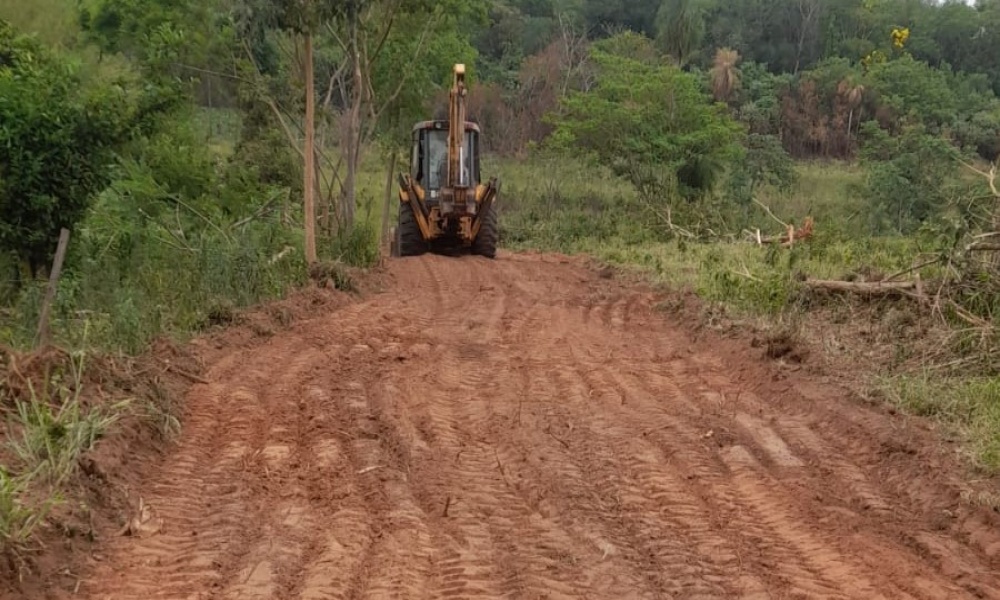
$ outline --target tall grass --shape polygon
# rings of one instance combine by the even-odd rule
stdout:
[[[113,184],[98,197],[86,219],[71,233],[70,250],[52,317],[56,340],[71,347],[80,347],[80,332],[89,327],[89,343],[100,349],[131,354],[141,352],[152,339],[164,335],[183,338],[232,315],[233,310],[284,296],[308,278],[303,252],[302,201],[283,188],[260,188],[252,173],[232,176],[212,172],[230,156],[239,132],[239,115],[224,109],[192,110],[191,121],[147,143],[143,160],[122,164]],[[357,224],[352,229],[318,239],[320,259],[368,267],[378,262],[378,238],[385,179],[383,163],[375,153],[369,153],[359,176]],[[45,281],[28,282],[18,291],[11,286],[15,266],[0,255],[0,295],[7,307],[0,315],[0,342],[20,348],[32,343]]]
[[[1000,472],[1000,377],[986,377],[944,378],[928,373],[921,373],[881,379],[880,387],[893,403],[910,413],[937,419],[957,430],[968,442],[968,452],[972,461],[987,472]]]
[[[591,167],[562,158],[543,157],[529,162],[498,162],[504,181],[501,202],[503,243],[512,248],[527,247],[590,254],[612,263],[642,269],[655,278],[672,285],[691,287],[710,300],[719,300],[750,313],[775,314],[787,307],[798,274],[806,273],[814,277],[840,278],[862,270],[892,273],[909,267],[917,248],[917,240],[901,237],[859,237],[852,232],[851,219],[865,208],[854,192],[861,178],[858,169],[847,165],[814,163],[799,165],[797,186],[786,192],[764,187],[757,198],[783,220],[800,224],[809,215],[817,222],[815,239],[789,251],[743,243],[689,241],[670,234],[663,218],[638,199],[632,187],[603,168]],[[751,229],[780,233],[784,230],[761,208],[754,205],[745,210]],[[732,212],[743,212],[743,208],[731,207]],[[724,232],[739,237],[740,231]]]
[[[0,402],[14,405],[4,422],[5,431],[0,440],[0,453],[6,464],[0,467],[0,553],[17,556],[27,548],[38,529],[62,502],[61,487],[77,472],[80,456],[93,448],[98,439],[121,417],[131,404],[128,400],[105,406],[86,406],[82,397],[84,383],[85,353],[78,350],[71,357],[69,372],[57,373],[38,387],[29,384],[29,398],[10,397],[0,389]]]
[[[50,45],[65,46],[75,41],[80,31],[76,15],[77,2],[73,0],[0,0],[0,19],[9,21],[16,28],[27,33],[36,35],[43,41]]]
[[[90,330],[87,342],[99,348],[133,354],[141,351],[152,339],[162,335],[184,335],[204,328],[220,310],[242,307],[281,296],[306,280],[305,263],[299,248],[299,234],[270,221],[229,232],[203,231],[180,242],[171,241],[167,233],[156,229],[126,231],[112,242],[84,228],[78,232],[69,262],[71,266],[62,281],[52,315],[55,337],[71,347],[82,347],[81,332]],[[31,344],[45,283],[36,281],[21,292],[3,331],[0,340],[16,348]]]

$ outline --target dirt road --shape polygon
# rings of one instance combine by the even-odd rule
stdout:
[[[156,527],[110,541],[81,581],[78,597],[100,600],[196,599],[529,598],[1000,598],[1000,538],[983,515],[961,504],[958,485],[925,456],[916,433],[806,377],[777,377],[745,342],[690,342],[684,328],[653,308],[653,296],[556,257],[503,255],[497,261],[429,256],[392,262],[390,289],[318,319],[297,323],[260,345],[225,351],[189,395],[181,441],[170,454],[147,470],[141,491]]]

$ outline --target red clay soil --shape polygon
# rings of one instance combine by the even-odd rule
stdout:
[[[391,261],[387,290],[291,326],[261,341],[238,339],[207,354],[207,368],[187,395],[179,443],[162,454],[140,455],[134,491],[148,508],[126,536],[104,531],[90,556],[73,569],[76,581],[51,585],[44,597],[100,600],[450,598],[1000,598],[1000,515],[963,501],[962,470],[939,439],[917,421],[883,413],[810,374],[783,371],[743,340],[691,336],[691,328],[654,309],[657,297],[647,289],[594,274],[580,262],[555,256],[502,254],[497,260],[429,256]]]

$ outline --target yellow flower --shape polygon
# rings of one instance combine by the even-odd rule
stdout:
[[[894,28],[891,33],[892,42],[894,47],[898,49],[902,49],[909,37],[910,33],[909,28]]]

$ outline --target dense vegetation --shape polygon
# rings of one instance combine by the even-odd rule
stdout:
[[[442,109],[452,63],[467,63],[474,81],[470,109],[486,130],[487,170],[504,180],[502,242],[510,246],[591,252],[614,262],[636,266],[740,310],[782,319],[805,308],[799,284],[803,276],[839,278],[863,272],[918,272],[939,284],[934,301],[921,313],[953,328],[947,363],[976,367],[984,378],[953,387],[945,402],[926,401],[939,390],[907,380],[896,396],[913,411],[943,414],[975,430],[979,463],[1000,467],[1000,419],[995,392],[970,401],[964,390],[996,390],[997,263],[987,251],[996,229],[996,190],[986,183],[1000,151],[1000,0],[937,3],[923,0],[354,0],[10,0],[0,8],[0,280],[0,343],[22,349],[32,345],[44,283],[61,227],[73,233],[53,315],[56,340],[64,346],[137,354],[158,336],[188,334],[224,319],[234,308],[276,297],[304,282],[316,260],[370,267],[394,212],[386,184],[406,163],[410,123]],[[0,479],[0,547],[26,541],[39,513],[19,504],[36,482],[56,483],[112,416],[84,411],[65,380],[26,398],[0,386],[0,403],[12,407]],[[809,216],[816,219],[816,237],[787,251],[746,242]],[[54,430],[76,432],[64,453],[41,452]]]

